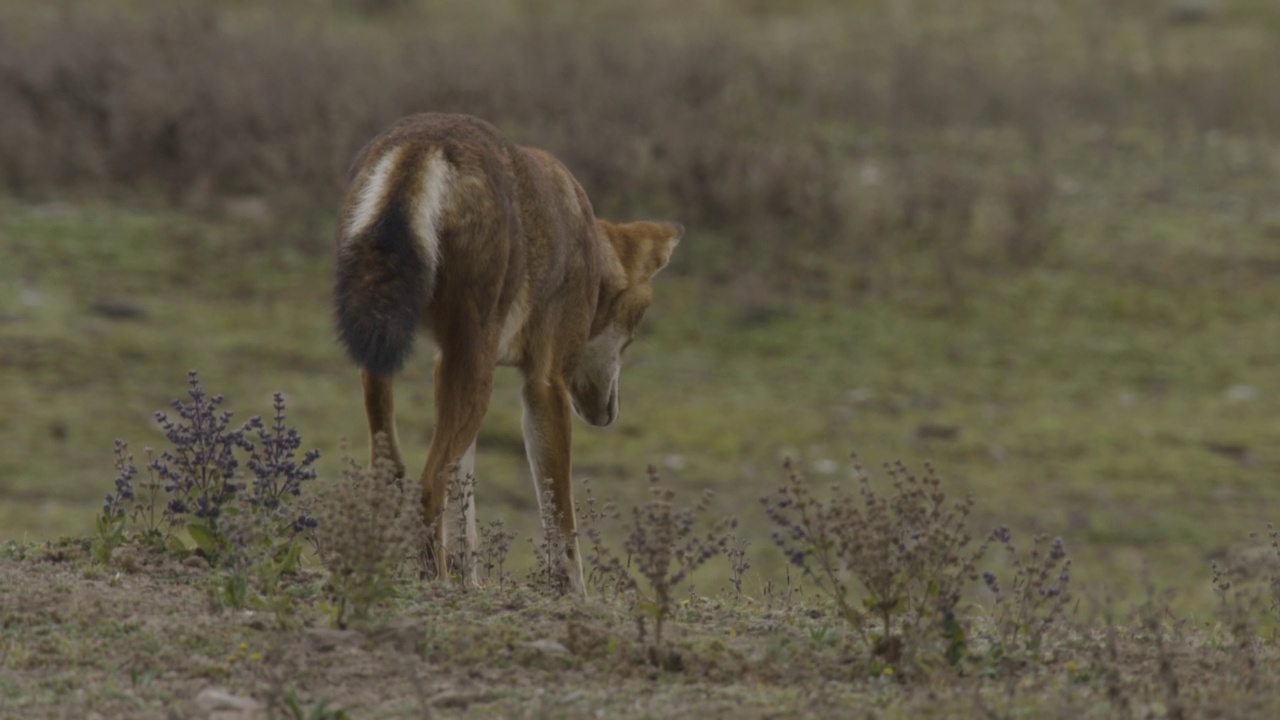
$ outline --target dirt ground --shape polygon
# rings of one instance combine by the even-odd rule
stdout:
[[[739,715],[754,705],[758,716],[796,709],[815,701],[785,684],[773,684],[763,677],[744,685],[738,675],[746,650],[726,643],[720,655],[688,663],[682,674],[662,673],[629,656],[628,642],[614,633],[615,606],[544,598],[524,587],[468,593],[448,586],[426,586],[422,596],[407,601],[404,614],[358,631],[329,629],[322,601],[301,609],[298,628],[279,629],[268,612],[214,610],[207,589],[208,568],[171,561],[127,571],[90,564],[81,546],[39,550],[30,558],[0,560],[0,613],[5,631],[0,646],[0,718],[341,717],[439,717],[602,717],[668,715],[677,707],[709,717]],[[299,588],[317,579],[304,575]],[[819,685],[813,692],[833,693]]]
[[[862,652],[818,598],[690,598],[682,603],[668,636],[673,662],[656,669],[641,650],[627,604],[611,597],[579,600],[546,597],[528,585],[514,581],[470,591],[451,585],[408,582],[375,622],[356,629],[333,629],[317,573],[305,572],[286,590],[295,602],[282,628],[272,611],[218,609],[211,601],[210,570],[199,561],[149,560],[126,556],[107,568],[90,559],[87,540],[34,546],[10,545],[0,564],[0,718],[318,718],[487,717],[517,718],[610,717],[1273,717],[1277,709],[1275,642],[1256,634],[1244,639],[1220,620],[1203,623],[1175,619],[1153,608],[1121,625],[1105,612],[1080,620],[1043,651],[1008,663],[985,657],[968,666],[902,676],[868,673]]]

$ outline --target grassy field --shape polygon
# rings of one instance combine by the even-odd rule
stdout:
[[[323,3],[315,13],[237,7],[149,23],[151,3],[121,3],[108,21],[71,2],[61,20],[30,4],[7,9],[12,37],[79,37],[75,46],[32,42],[29,57],[0,53],[1,93],[29,110],[0,117],[0,172],[9,191],[0,206],[0,539],[14,542],[0,569],[0,717],[58,716],[60,702],[114,716],[152,716],[214,684],[272,701],[271,714],[287,717],[286,686],[312,708],[324,697],[377,718],[430,712],[500,716],[663,716],[688,703],[710,714],[777,715],[867,706],[875,716],[1122,717],[1264,716],[1275,652],[1265,598],[1253,605],[1250,642],[1212,581],[1211,561],[1265,583],[1277,574],[1264,534],[1280,500],[1280,218],[1275,210],[1280,124],[1268,73],[1280,67],[1280,15],[1266,2],[1045,5],[1043,14],[995,0],[953,9],[933,3],[710,4],[686,19],[675,4],[652,3],[646,13],[610,4],[576,21],[565,4]],[[648,498],[647,465],[688,502],[711,489],[714,514],[735,517],[752,565],[738,599],[727,562],[713,562],[694,576],[692,599],[678,611],[687,670],[655,671],[636,651],[625,601],[549,601],[528,587],[471,593],[406,583],[382,616],[412,637],[406,653],[374,626],[333,653],[314,654],[303,632],[266,629],[237,613],[207,612],[205,573],[158,561],[132,573],[93,563],[81,542],[112,485],[112,440],[161,447],[153,413],[184,393],[190,368],[241,418],[269,414],[271,393],[281,391],[306,447],[319,447],[321,485],[339,477],[344,443],[358,460],[368,454],[356,371],[336,346],[330,307],[332,212],[348,153],[390,116],[446,106],[486,114],[518,139],[562,154],[609,216],[669,216],[690,226],[625,363],[620,421],[603,432],[575,424],[575,474],[624,509]],[[1061,537],[1070,553],[1076,609],[1057,650],[996,671],[982,661],[920,681],[892,681],[847,658],[867,654],[814,589],[779,600],[779,586],[802,585],[773,546],[761,498],[784,484],[789,457],[814,487],[848,483],[851,451],[868,467],[933,460],[953,497],[972,494],[976,535],[1005,524],[1019,537]],[[532,566],[538,520],[521,444],[517,376],[502,370],[476,458],[480,522],[499,517],[520,535],[509,562],[519,576]],[[399,431],[411,466],[422,464],[431,432],[430,356],[421,349],[397,382]],[[300,626],[324,626],[323,570],[311,556],[298,592]],[[277,71],[237,84],[211,71],[266,52]],[[976,636],[999,632],[987,599],[974,591]],[[177,661],[146,659],[175,632]],[[567,655],[525,645],[549,637],[568,647]],[[200,52],[157,61],[198,37]],[[333,87],[298,81],[320,69]],[[95,679],[87,692],[75,678],[86,667]],[[419,45],[400,25],[423,24]],[[252,651],[280,661],[254,666]]]
[[[1080,559],[1080,581],[1101,591],[1130,592],[1143,564],[1197,607],[1209,600],[1208,561],[1239,545],[1270,519],[1280,461],[1280,388],[1271,369],[1280,351],[1280,287],[1268,273],[1280,260],[1261,235],[1245,261],[1203,251],[1168,252],[1128,265],[1091,263],[1089,250],[1017,276],[976,279],[962,309],[947,311],[926,270],[903,263],[895,280],[905,287],[891,299],[792,303],[766,310],[688,277],[680,261],[664,282],[623,377],[624,409],[618,426],[601,432],[581,427],[575,439],[577,474],[594,479],[597,492],[621,502],[643,497],[645,465],[653,464],[690,498],[707,488],[749,529],[763,522],[757,499],[782,480],[781,461],[790,456],[819,483],[845,477],[850,450],[872,468],[893,459],[933,459],[958,490],[974,494],[989,522],[1063,537]],[[248,224],[96,206],[10,206],[0,224],[6,255],[3,393],[11,411],[3,429],[4,524],[10,538],[36,540],[85,531],[111,481],[110,446],[117,436],[140,448],[162,442],[150,415],[185,392],[185,370],[193,368],[241,419],[268,411],[270,392],[283,391],[306,443],[321,449],[323,476],[335,473],[344,437],[358,458],[367,453],[358,383],[334,341],[328,306],[330,264],[323,243],[288,243]],[[516,376],[504,370],[483,435],[478,468],[480,510],[531,534],[537,523],[520,439]],[[414,465],[423,459],[430,430],[429,358],[420,355],[401,380],[400,424]],[[773,567],[762,531],[754,539],[761,569]],[[138,309],[140,317],[105,317],[112,303]],[[691,233],[689,244],[717,241]]]
[[[648,663],[626,603],[604,596],[588,602],[549,598],[525,584],[467,592],[452,585],[404,585],[381,620],[342,631],[328,628],[318,577],[307,572],[290,585],[301,628],[276,629],[267,612],[208,612],[208,571],[169,562],[124,572],[89,562],[82,548],[66,545],[0,558],[0,600],[6,613],[0,677],[0,716],[16,718],[89,716],[143,718],[185,717],[360,718],[437,717],[551,718],[741,717],[1013,718],[1270,717],[1276,712],[1274,645],[1241,638],[1219,623],[1173,622],[1163,615],[1159,595],[1130,617],[1083,610],[1056,628],[1041,650],[999,659],[988,648],[1002,626],[981,610],[971,638],[974,661],[908,676],[868,663],[864,646],[817,597],[776,595],[756,601],[729,593],[689,598],[675,611],[666,648],[679,660],[660,669]]]

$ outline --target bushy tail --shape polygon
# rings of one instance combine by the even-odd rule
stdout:
[[[424,253],[401,202],[390,202],[373,222],[356,235],[345,240],[338,254],[335,300],[337,323],[340,340],[356,363],[375,375],[390,376],[400,370],[411,351],[420,320],[432,292],[433,269],[428,263],[435,261]]]

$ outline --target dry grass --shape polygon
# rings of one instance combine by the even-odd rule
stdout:
[[[1280,59],[1261,3],[1209,3],[1204,14],[1170,16],[1154,3],[898,3],[844,9],[758,0],[681,23],[671,2],[652,17],[611,5],[582,19],[553,0],[535,0],[485,23],[452,5],[368,0],[323,5],[344,28],[320,31],[288,0],[249,13],[192,5],[162,12],[140,0],[115,17],[72,7],[0,25],[0,183],[22,199],[92,195],[262,220],[244,245],[290,239],[315,252],[354,149],[397,115],[423,110],[471,111],[567,159],[604,213],[677,215],[698,232],[674,268],[741,298],[741,323],[688,297],[660,328],[676,355],[711,357],[682,365],[649,355],[650,415],[578,467],[608,478],[649,432],[662,451],[717,453],[723,464],[684,472],[686,484],[749,481],[737,462],[781,449],[832,408],[848,414],[827,436],[854,430],[888,454],[908,431],[920,452],[950,454],[963,485],[1019,526],[1069,530],[1074,564],[1048,539],[1015,548],[1008,535],[970,568],[958,525],[934,526],[935,541],[904,565],[865,550],[834,570],[848,588],[863,574],[888,588],[874,620],[857,589],[841,609],[758,552],[707,562],[736,588],[724,597],[665,594],[664,634],[681,663],[657,663],[633,642],[633,607],[607,594],[581,606],[550,599],[502,570],[511,536],[492,524],[479,556],[489,588],[401,583],[393,570],[403,548],[359,508],[393,486],[347,478],[328,528],[345,527],[346,560],[326,550],[330,577],[348,577],[370,616],[396,618],[320,648],[313,637],[240,613],[210,613],[203,602],[210,571],[121,552],[107,568],[90,562],[84,541],[12,546],[0,569],[0,716],[164,716],[169,706],[195,715],[192,699],[205,684],[316,708],[324,698],[382,716],[460,715],[472,708],[513,716],[838,714],[866,707],[884,717],[1266,717],[1276,715],[1276,542],[1259,557],[1229,558],[1212,580],[1217,606],[1176,615],[1172,598],[1151,589],[1137,609],[1102,601],[1101,560],[1115,585],[1134,584],[1131,556],[1178,545],[1163,561],[1185,579],[1240,518],[1256,519],[1273,463],[1266,367],[1275,263],[1266,251],[1280,113],[1273,86]],[[171,270],[130,224],[72,232],[52,222],[13,263],[51,287],[99,278],[118,245],[157,276],[155,309],[202,281],[208,294],[275,298],[180,332],[210,334],[283,306],[320,318],[324,302],[296,290],[324,275],[316,261],[289,274],[285,260],[224,286],[186,268],[218,259],[226,223],[179,241],[184,265]],[[65,389],[115,372],[145,374],[154,349],[198,342],[141,334],[114,356],[95,338],[76,344],[41,332],[76,324],[55,313],[19,326],[9,361],[39,412],[61,397],[72,419],[95,411]],[[315,398],[330,398],[339,361],[312,350],[331,345],[326,320],[254,356],[239,339],[208,350],[237,379],[313,363]],[[831,315],[849,327],[776,323],[781,305],[848,291],[904,295],[910,311]],[[292,620],[315,628],[335,612],[318,567],[262,592],[288,592]],[[903,523],[838,524],[851,543],[899,535],[922,523],[918,503],[901,502]],[[908,301],[937,284],[952,311],[968,303],[979,321],[934,323]],[[822,389],[806,407],[782,387],[807,372]],[[23,425],[66,437],[62,416],[24,411]],[[975,290],[993,274],[1039,266],[1003,291]],[[744,377],[730,403],[711,398],[712,375]],[[942,556],[952,563],[933,586],[912,569]],[[1221,228],[1259,240],[1238,250],[1217,247]],[[1132,386],[1152,409],[1117,411]],[[795,356],[771,375],[743,362]],[[741,528],[758,547],[769,530],[758,517]],[[1238,386],[1262,399],[1249,406],[1219,397]],[[315,415],[350,416],[353,395]],[[854,518],[860,506],[846,496],[831,517]],[[871,432],[889,415],[902,415],[889,437]],[[203,304],[166,311],[206,319]],[[52,474],[21,468],[44,485]]]
[[[200,588],[228,571],[176,562],[169,551],[151,550],[123,574],[94,562],[88,540],[31,545],[10,544],[0,559],[0,717],[57,717],[94,712],[108,718],[208,714],[199,697],[217,689],[274,717],[449,717],[477,712],[498,716],[617,717],[751,717],[838,712],[874,706],[878,717],[1267,718],[1277,710],[1273,595],[1278,573],[1273,570],[1237,586],[1225,571],[1214,573],[1222,604],[1210,617],[1189,620],[1172,614],[1167,596],[1152,589],[1132,612],[1117,618],[1113,605],[1068,609],[1066,553],[1060,542],[1038,542],[1027,554],[1017,552],[1003,527],[993,537],[1015,557],[1007,589],[986,571],[988,595],[965,588],[990,561],[966,546],[969,501],[951,504],[933,470],[918,478],[898,466],[883,493],[861,475],[856,496],[837,486],[827,502],[794,475],[772,500],[776,526],[806,572],[824,574],[832,596],[792,596],[764,602],[739,594],[670,596],[671,560],[683,574],[704,561],[738,563],[715,555],[725,546],[719,529],[698,543],[691,511],[660,490],[630,514],[639,525],[621,547],[650,585],[631,584],[663,608],[652,617],[667,626],[666,639],[634,638],[632,598],[606,596],[590,599],[549,598],[542,588],[506,581],[471,590],[454,583],[396,580],[391,567],[405,561],[406,538],[386,501],[400,499],[389,461],[350,475],[320,505],[323,568],[306,568],[277,592],[289,598],[295,623],[280,625],[199,602]],[[359,630],[328,630],[326,597],[335,593],[361,608]]]
[[[1019,266],[1039,261],[1050,248],[1058,185],[1087,186],[1148,162],[1162,168],[1157,186],[1132,187],[1134,195],[1209,190],[1222,173],[1257,173],[1266,169],[1248,149],[1280,138],[1280,109],[1265,78],[1280,70],[1280,54],[1268,43],[1236,42],[1228,54],[1197,51],[1199,39],[1165,17],[1096,1],[1036,14],[1012,2],[990,2],[960,10],[903,10],[895,16],[866,12],[782,23],[771,10],[698,14],[678,33],[660,16],[609,5],[576,21],[546,3],[483,22],[454,6],[418,9],[409,3],[365,2],[346,7],[371,14],[364,32],[332,33],[304,26],[302,9],[287,3],[251,22],[201,4],[127,15],[68,12],[40,22],[14,23],[0,43],[0,182],[17,195],[146,191],[181,204],[234,211],[243,197],[264,198],[272,215],[308,223],[330,216],[347,164],[360,144],[400,115],[427,110],[469,112],[495,121],[522,141],[547,147],[565,159],[608,215],[673,214],[722,240],[697,258],[711,277],[752,267],[772,269],[770,283],[810,285],[811,273],[841,259],[866,261],[897,236],[935,248],[944,277],[974,255],[1001,254]]]
[[[967,660],[970,631],[958,609],[967,588],[978,576],[977,568],[987,549],[987,543],[974,544],[968,523],[974,500],[949,503],[941,482],[931,466],[919,477],[900,464],[888,468],[893,491],[882,495],[873,488],[871,476],[856,463],[857,494],[836,486],[827,500],[822,499],[792,470],[787,484],[763,502],[774,526],[772,538],[789,560],[820,591],[832,600],[839,614],[861,640],[871,673],[907,675],[934,668],[938,664],[958,665]]]

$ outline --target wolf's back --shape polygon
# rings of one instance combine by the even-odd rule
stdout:
[[[410,146],[379,148],[356,170],[340,220],[335,295],[336,320],[340,340],[355,362],[375,375],[390,376],[397,372],[410,354],[421,319],[432,294],[439,253],[437,226],[452,173],[442,155]]]

